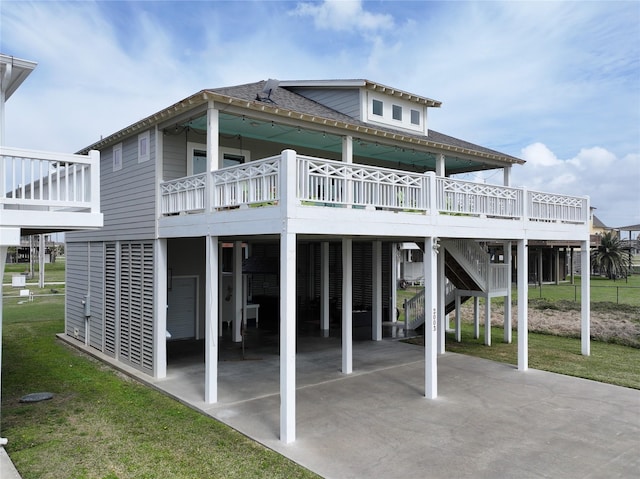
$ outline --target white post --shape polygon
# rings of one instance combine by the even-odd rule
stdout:
[[[397,296],[398,274],[397,247],[397,243],[391,243],[391,264],[390,273],[391,295],[389,303],[389,313],[390,317],[389,320],[394,323],[396,323],[398,319],[398,315],[396,314]]]
[[[518,306],[518,324],[517,328],[518,336],[518,369],[525,372],[528,368],[528,268],[527,245],[527,240],[517,240],[517,286],[518,296],[517,300]]]
[[[3,296],[1,286],[2,281],[0,281],[0,397],[1,395],[1,383],[2,375],[1,377],[2,367],[2,332],[3,310]],[[0,246],[0,278],[3,278],[6,258],[8,247],[6,246]],[[7,444],[7,440],[1,436],[1,428],[0,431],[0,447],[1,447]],[[0,426],[2,425],[1,404],[0,406]]]
[[[511,184],[511,169],[512,169],[511,165],[509,165],[504,167],[503,172],[503,185],[506,186],[510,186]]]
[[[205,238],[206,261],[205,328],[205,403],[210,404],[218,402],[217,378],[218,374],[218,350],[219,322],[218,318],[219,308],[219,253],[218,238],[214,236]]]
[[[232,336],[232,342],[242,342],[242,336],[243,307],[242,288],[242,242],[235,240],[233,250],[233,292],[234,312]]]
[[[296,185],[296,152],[292,150],[283,150],[281,160],[280,192],[282,205],[281,211],[282,231],[280,238],[280,401],[280,440],[285,443],[290,443],[296,440],[296,281],[297,239],[296,234],[288,231],[289,225],[288,220],[297,204]]]
[[[436,157],[436,176],[443,177],[446,175],[445,166],[445,158],[444,154],[438,154]]]
[[[219,112],[215,107],[215,103],[210,99],[207,108],[207,134],[206,138],[207,146],[207,171],[214,171],[218,170],[220,166],[219,151]],[[213,183],[212,175],[208,174],[205,181],[205,212],[212,211],[214,195],[215,193]],[[192,161],[190,158],[186,161]]]
[[[321,300],[320,298],[321,306],[321,313],[320,328],[324,337],[328,337],[330,325],[330,305],[329,282],[329,242],[323,241],[321,244],[321,283],[320,288]]]
[[[158,239],[155,243],[155,247],[154,274],[156,283],[155,306],[156,313],[155,330],[154,334],[155,338],[154,356],[154,379],[160,379],[165,378],[167,373],[167,308],[168,304],[167,293],[167,239]]]
[[[372,245],[372,316],[372,340],[377,341],[382,340],[382,244],[380,240],[375,240]]]
[[[347,374],[352,373],[352,355],[353,351],[352,336],[352,244],[352,238],[342,238],[342,265],[343,269],[342,290],[342,373]]]
[[[478,339],[480,334],[479,331],[479,297],[475,295],[473,299],[474,303],[474,339]]]
[[[455,300],[455,334],[456,342],[461,342],[461,316],[460,311],[461,303],[460,294],[456,291]]]
[[[445,311],[446,303],[445,305],[446,283],[444,253],[437,256],[437,292],[438,298],[437,302],[438,306],[438,322],[439,326],[438,339],[438,354],[445,354],[445,342],[446,323],[445,325],[446,318]]]
[[[39,261],[39,288],[45,288],[45,245],[44,234],[40,234],[39,237],[38,255]]]
[[[484,341],[485,345],[490,346],[491,344],[491,298],[487,295],[485,299],[485,336]]]
[[[505,298],[504,309],[504,342],[508,344],[512,343],[512,309],[511,305],[512,295],[512,250],[512,243],[508,241],[504,243],[504,264],[509,265],[506,272],[507,294]]]
[[[342,161],[349,163],[353,163],[353,137],[349,135],[342,137]],[[345,196],[343,200],[347,205],[350,209],[354,201],[353,188],[353,183],[352,179],[348,178],[346,184]]]
[[[590,355],[590,257],[589,242],[584,240],[581,244],[581,351],[583,355],[588,356]]]
[[[285,231],[281,234],[280,247],[280,376],[280,440],[285,443],[290,443],[296,440],[296,308],[296,235]]]
[[[431,399],[436,398],[438,394],[437,387],[437,319],[437,288],[435,287],[437,279],[437,238],[431,237],[426,237],[424,249],[424,268],[425,290],[425,300],[424,304],[425,310],[425,322],[424,326],[425,336],[425,397]]]

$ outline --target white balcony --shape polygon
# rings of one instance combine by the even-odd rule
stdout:
[[[357,214],[362,218],[366,215],[396,213],[392,218],[400,218],[404,215],[413,215],[412,223],[433,223],[437,217],[438,224],[470,226],[481,221],[499,222],[507,229],[538,229],[571,231],[588,234],[589,198],[531,191],[526,189],[476,183],[437,176],[432,171],[422,174],[298,155],[289,150],[281,155],[211,172],[164,182],[160,185],[162,202],[161,213],[162,217],[200,214],[213,215],[231,210],[241,211],[256,208],[306,208],[304,215],[309,215],[308,207],[317,209],[338,208],[346,211],[331,210],[331,214],[340,217]]]
[[[42,233],[102,227],[103,217],[100,211],[99,152],[93,150],[88,156],[36,151],[5,147],[0,147],[0,226],[4,228],[20,228],[23,234],[38,232]]]

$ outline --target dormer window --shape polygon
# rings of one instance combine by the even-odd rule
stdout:
[[[383,116],[383,102],[379,100],[373,99],[373,110],[372,110],[374,115]]]
[[[419,125],[421,124],[420,119],[420,112],[417,110],[412,109],[411,112],[411,124],[415,125]]]
[[[392,108],[392,118],[395,120],[402,121],[402,107],[397,105],[393,105]]]

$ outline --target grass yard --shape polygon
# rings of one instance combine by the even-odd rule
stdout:
[[[579,339],[543,334],[529,333],[529,367],[631,388],[640,389],[640,349],[616,344],[591,341],[591,356],[581,355],[581,343]],[[492,327],[492,346],[483,345],[484,330],[482,326],[479,339],[473,339],[473,324],[462,324],[462,342],[458,343],[448,333],[446,347],[447,351],[460,353],[511,364],[517,364],[517,332],[513,331],[513,340],[510,345],[503,342],[504,332],[502,328]],[[423,343],[420,337],[418,343]]]
[[[66,266],[65,257],[57,256],[55,263],[45,263],[45,281],[59,283],[65,281],[65,268]],[[3,284],[11,284],[13,275],[17,274],[28,273],[29,271],[29,263],[9,263],[5,265],[5,270],[3,278]],[[34,269],[34,277],[26,280],[28,284],[38,283],[39,277],[39,264],[36,262]]]
[[[79,353],[55,339],[55,334],[63,331],[64,300],[62,296],[37,298],[34,302],[19,304],[16,299],[5,299],[4,310],[2,382],[2,436],[10,438],[6,450],[24,479],[71,478],[123,479],[129,478],[310,478],[318,476],[224,425],[116,372],[99,362]],[[19,398],[26,394],[46,391],[56,394],[52,400],[30,404],[19,403]]]

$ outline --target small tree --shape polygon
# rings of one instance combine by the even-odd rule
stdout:
[[[610,279],[615,279],[618,277],[626,277],[629,267],[628,254],[625,252],[629,249],[622,246],[620,239],[611,232],[606,232],[601,238],[601,244],[591,250],[591,259],[593,268],[598,270],[601,274],[603,273]]]

